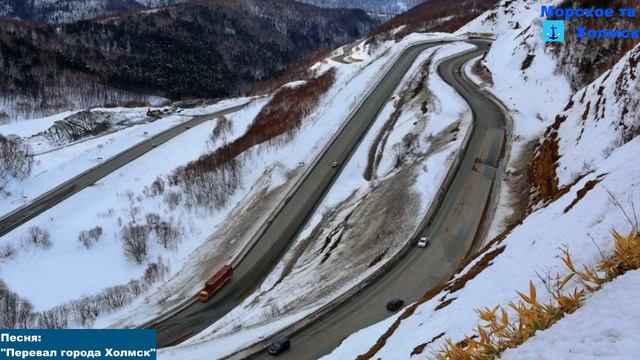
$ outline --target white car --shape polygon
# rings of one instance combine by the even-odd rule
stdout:
[[[421,237],[418,243],[418,247],[422,248],[426,248],[430,243],[430,238],[428,237]]]

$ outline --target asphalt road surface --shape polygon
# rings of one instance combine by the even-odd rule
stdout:
[[[423,235],[432,236],[431,244],[425,249],[415,248],[389,271],[351,298],[326,315],[295,334],[287,334],[291,340],[291,350],[280,355],[277,359],[317,359],[329,353],[338,346],[344,338],[363,328],[385,319],[392,314],[386,310],[386,303],[393,298],[401,298],[408,304],[419,300],[424,293],[448,278],[471,249],[483,222],[485,210],[492,200],[491,191],[494,182],[499,181],[502,175],[501,162],[505,140],[505,118],[499,107],[461,75],[463,64],[487,51],[488,45],[477,43],[478,49],[443,62],[438,70],[441,75],[471,106],[476,127],[457,173],[446,194],[442,204],[429,228],[423,230]],[[252,359],[272,359],[265,351],[250,357]]]
[[[214,118],[235,112],[247,105],[243,104],[214,113],[196,117],[150,138],[130,148],[94,167],[82,173],[33,200],[30,204],[15,210],[0,219],[0,238],[14,229],[56,205],[76,193],[93,184],[99,180],[164,143],[192,128]]]
[[[388,100],[417,57],[426,49],[438,43],[415,45],[407,49],[399,58],[346,124],[338,135],[284,206],[248,254],[236,267],[232,279],[205,303],[196,302],[167,320],[147,327],[158,329],[158,346],[163,347],[178,344],[212,324],[242,302],[259,285],[281,258],[295,237],[305,224],[338,175],[342,167],[348,160],[384,105]],[[225,264],[211,264],[211,275]],[[331,167],[334,160],[341,165],[337,168]]]

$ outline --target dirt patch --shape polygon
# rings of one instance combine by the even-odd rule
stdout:
[[[557,169],[557,163],[560,157],[557,134],[554,130],[538,148],[529,168],[529,182],[534,192],[531,199],[531,205],[541,202],[548,203],[556,199],[559,195],[560,191],[559,186],[559,182],[556,171]]]
[[[442,309],[446,307],[455,301],[456,298],[451,298],[441,302],[437,307],[436,305],[435,311],[441,310]]]
[[[577,191],[576,198],[572,201],[570,205],[565,208],[564,213],[568,213],[581,199],[585,197],[587,193],[595,187],[601,180],[602,179],[597,179],[595,180],[591,180],[587,182],[583,188]]]
[[[429,345],[433,343],[444,336],[445,336],[446,332],[443,332],[438,335],[434,337],[429,341],[425,343],[419,345],[415,347],[410,355],[411,356],[422,354],[425,348]]]
[[[486,56],[486,53],[481,60],[480,58],[477,62],[476,62],[472,68],[472,70],[473,74],[479,77],[485,83],[490,86],[493,86],[493,82],[492,75],[491,71],[484,65],[483,60]]]
[[[525,59],[521,65],[521,70],[523,70],[523,71],[529,68],[532,64],[534,59],[535,59],[535,55],[533,54],[529,54]]]
[[[372,260],[373,261],[369,264],[368,268],[370,268],[376,265],[381,261],[382,261],[387,254],[388,253],[388,249],[385,249],[382,253]]]
[[[429,136],[427,139],[429,146],[428,150],[423,154],[427,157],[431,155],[441,151],[444,147],[450,144],[458,138],[460,130],[460,126],[462,121],[463,120],[459,119],[442,130],[438,133],[434,135]]]

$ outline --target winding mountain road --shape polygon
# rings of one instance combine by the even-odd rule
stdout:
[[[365,135],[377,116],[418,56],[427,48],[442,44],[438,41],[410,46],[403,52],[361,104],[322,153],[311,166],[303,180],[288,196],[285,205],[272,217],[272,221],[243,259],[235,267],[233,278],[206,303],[194,302],[178,313],[162,321],[148,325],[147,328],[155,328],[158,332],[158,346],[163,347],[178,344],[208,327],[242,302],[265,278],[282,257],[292,242],[314,212],[316,207],[331,187],[341,170]],[[225,264],[211,264],[212,275]],[[332,167],[334,161],[342,165],[336,168]]]
[[[478,49],[457,55],[443,62],[439,68],[439,75],[464,98],[472,110],[474,122],[474,128],[463,158],[440,206],[434,217],[423,230],[421,235],[432,236],[431,244],[426,250],[415,247],[387,272],[350,298],[341,303],[321,317],[293,333],[285,331],[280,334],[291,338],[291,350],[281,355],[277,359],[317,359],[329,353],[339,345],[341,341],[356,331],[385,319],[391,315],[386,309],[386,303],[393,298],[402,298],[407,305],[419,300],[423,294],[449,278],[473,247],[485,224],[487,213],[495,200],[494,184],[500,181],[504,172],[503,158],[506,141],[506,118],[499,106],[463,75],[463,68],[466,63],[487,51],[489,44],[482,42],[473,42]],[[232,358],[265,359],[271,358],[264,348],[251,356],[232,356]],[[402,354],[403,359],[410,354]]]
[[[195,117],[179,125],[164,131],[106,160],[102,163],[84,172],[61,184],[36,198],[29,204],[13,211],[0,218],[0,238],[6,234],[82,190],[127,164],[166,142],[190,129],[214,118],[236,112],[245,107],[246,103],[209,114]]]

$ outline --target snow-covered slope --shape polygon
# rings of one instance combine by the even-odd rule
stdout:
[[[406,319],[400,321],[397,330],[389,331],[393,318],[353,335],[326,359],[352,358],[369,351],[387,330],[389,337],[373,358],[390,359],[427,358],[442,347],[447,337],[455,342],[472,335],[479,320],[475,309],[491,308],[519,300],[516,291],[526,292],[530,280],[540,289],[545,289],[545,282],[567,271],[559,256],[561,247],[567,247],[573,255],[575,263],[593,265],[604,255],[612,253],[614,244],[610,232],[612,228],[626,233],[632,226],[621,211],[633,213],[632,204],[640,202],[640,167],[635,159],[640,150],[640,141],[637,131],[631,136],[626,129],[635,128],[640,124],[637,92],[640,86],[638,58],[640,51],[638,46],[607,74],[576,94],[571,101],[573,105],[561,114],[565,121],[551,127],[547,135],[558,140],[562,150],[557,166],[563,184],[577,182],[569,187],[554,201],[528,215],[522,223],[495,241],[462,271],[439,294],[432,294]],[[581,359],[596,355],[600,352],[582,341],[586,338],[593,342],[607,342],[606,354],[620,354],[620,359],[631,359],[623,355],[640,349],[631,339],[640,329],[636,324],[618,327],[614,318],[580,332],[566,333],[581,318],[588,318],[602,311],[597,305],[615,297],[631,280],[620,278],[588,299],[585,307],[548,330],[556,335],[544,335],[519,349],[506,352],[510,359],[531,358],[544,354],[562,353],[561,359]],[[595,103],[599,98],[602,105],[607,98],[607,110],[586,109],[578,104]],[[549,294],[541,290],[542,304],[549,299]],[[616,341],[610,341],[610,331],[615,332]],[[590,145],[581,145],[580,135]],[[561,345],[557,342],[558,337],[567,340]],[[549,342],[553,349],[545,348]]]
[[[347,117],[355,104],[405,46],[436,37],[431,35],[414,35],[399,43],[389,42],[373,51],[365,42],[335,52],[312,68],[317,75],[335,71],[335,83],[319,101],[317,110],[304,117],[301,128],[251,147],[236,158],[239,184],[233,184],[220,205],[205,207],[191,201],[175,176],[178,167],[232,143],[245,135],[271,98],[258,99],[241,112],[205,123],[164,144],[4,236],[0,268],[5,286],[36,308],[31,326],[44,326],[40,319],[55,313],[62,326],[130,326],[142,323],[194,295],[213,271],[211,264],[230,263],[283,198],[305,168]],[[279,316],[302,316],[347,290],[387,260],[407,239],[424,213],[467,129],[469,115],[463,103],[436,77],[428,76],[438,58],[470,46],[462,45],[425,54],[415,65],[396,94],[397,100],[389,104],[321,210],[296,244],[300,257],[287,257],[268,281],[278,280],[288,262],[295,272],[270,291],[260,288],[250,300],[257,299],[259,306],[248,306],[247,327],[264,326],[273,320],[274,308],[267,305],[276,297],[284,303],[277,308]],[[61,181],[66,173],[70,176],[140,138],[182,122],[181,116],[205,111],[197,107],[155,122],[53,150],[40,141],[43,136],[29,137],[42,132],[69,113],[34,123],[13,123],[0,127],[3,132],[19,134],[40,151],[54,150],[38,158],[37,176],[12,184],[12,206],[18,206],[25,186],[27,198],[35,196],[52,178]],[[389,251],[362,242],[363,247],[357,262],[336,243],[323,262],[314,254],[331,235],[329,229],[344,227],[343,223],[364,228],[370,225],[369,210],[400,195],[413,204],[403,226],[403,234],[386,239]],[[341,267],[348,263],[357,270],[346,272],[325,288],[307,294],[308,304],[296,300],[307,280],[326,276],[328,269]],[[123,239],[138,228],[149,241],[146,256],[134,261],[123,253]],[[25,240],[33,227],[47,231],[51,246],[35,246]],[[110,109],[115,118],[146,118],[145,110]],[[167,247],[157,230],[163,222],[179,234]],[[210,333],[225,336],[235,324],[233,315],[217,325]],[[98,227],[102,236],[88,245],[84,244],[85,233]],[[93,317],[79,318],[73,315],[78,307],[94,307]],[[28,286],[36,279],[48,279],[46,291]],[[348,231],[341,243],[359,242],[358,232]],[[289,84],[288,89],[304,88],[310,79]],[[384,228],[390,219],[380,212],[378,226]],[[68,286],[59,287],[53,279],[68,279]],[[370,163],[370,150],[378,155],[376,163]],[[430,93],[422,85],[427,81],[433,89]],[[376,264],[369,266],[373,257],[380,257]],[[116,304],[109,301],[114,295],[120,299]],[[118,271],[104,271],[113,265]],[[260,330],[268,333],[268,325]]]
[[[404,247],[418,229],[469,129],[470,109],[455,92],[435,74],[439,62],[451,55],[469,49],[470,44],[458,43],[430,49],[419,57],[394,94],[394,100],[386,105],[313,217],[293,243],[291,251],[282,259],[260,287],[241,304],[210,327],[181,346],[161,352],[161,357],[168,359],[198,359],[205,353],[214,358],[234,353],[235,346],[250,345],[305,318],[317,310],[331,303],[375,272]],[[429,39],[417,34],[397,44],[387,43],[375,54],[398,54],[402,48],[414,42]],[[375,71],[381,64],[373,62],[367,71]]]
[[[637,226],[633,217],[634,207],[640,200],[640,165],[635,159],[640,151],[640,77],[640,46],[635,47],[612,68],[588,86],[572,95],[567,79],[555,73],[556,60],[540,40],[539,1],[505,1],[460,31],[495,32],[497,39],[490,53],[474,70],[481,70],[476,79],[485,78],[485,85],[510,109],[514,124],[514,140],[506,183],[492,235],[507,230],[495,238],[448,283],[441,290],[428,294],[415,308],[409,307],[403,317],[397,316],[354,334],[327,358],[387,359],[430,358],[450,339],[455,343],[473,335],[480,320],[475,310],[510,304],[520,299],[517,291],[527,293],[530,280],[539,289],[538,294],[543,304],[552,297],[544,289],[556,275],[566,273],[567,269],[559,257],[561,247],[569,249],[577,266],[594,264],[615,249],[611,229],[625,233]],[[535,358],[584,359],[607,355],[630,360],[640,348],[633,340],[640,328],[636,323],[615,320],[624,314],[613,309],[603,316],[601,307],[615,300],[638,274],[631,273],[615,280],[587,298],[584,307],[523,345],[504,354],[508,359]],[[517,206],[519,216],[510,218]],[[521,195],[517,204],[513,199],[517,193]],[[487,79],[487,68],[491,71],[491,80]],[[634,307],[627,307],[628,313],[634,313]],[[567,287],[572,288],[578,285],[572,281]]]
[[[559,158],[557,169],[559,188],[571,184],[578,178],[592,171],[616,149],[640,135],[640,124],[638,111],[640,107],[640,82],[636,80],[640,75],[640,47],[636,47],[623,58],[620,62],[590,85],[578,92],[569,103],[566,110],[558,114],[556,124],[544,139],[550,139],[557,137]]]
[[[640,335],[640,326],[638,326],[636,314],[640,313],[640,303],[638,299],[640,295],[640,271],[637,270],[624,275],[614,282],[606,285],[602,290],[586,300],[584,306],[573,314],[569,315],[555,326],[541,333],[523,345],[519,348],[507,350],[501,358],[507,360],[569,359],[590,360],[607,359],[628,360],[637,359],[638,349],[637,339]]]

